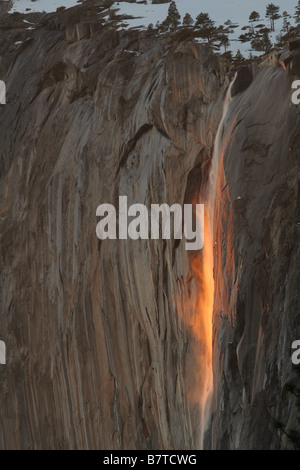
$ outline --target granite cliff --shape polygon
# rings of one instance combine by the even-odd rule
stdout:
[[[2,20],[0,31],[0,78],[7,84],[7,104],[0,107],[0,232],[1,300],[0,339],[6,342],[8,363],[0,368],[0,448],[5,449],[200,449],[204,422],[204,399],[211,371],[214,387],[204,440],[204,448],[293,448],[286,435],[275,427],[274,421],[283,421],[286,429],[296,424],[294,397],[283,388],[291,377],[290,344],[299,330],[299,115],[291,100],[291,84],[294,78],[275,60],[253,67],[251,80],[242,80],[229,105],[221,131],[220,169],[216,189],[213,231],[215,309],[206,312],[201,302],[206,295],[204,254],[187,252],[181,240],[98,240],[96,236],[96,207],[103,202],[118,206],[119,195],[127,195],[130,203],[189,203],[198,198],[209,201],[209,176],[225,95],[231,79],[230,66],[207,47],[191,43],[174,43],[172,37],[156,38],[147,33],[119,32],[95,22],[93,7],[80,6],[53,14],[29,16],[32,26],[29,30],[21,17]],[[212,371],[207,366],[212,342]]]

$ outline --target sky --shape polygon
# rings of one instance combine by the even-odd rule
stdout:
[[[17,11],[25,13],[27,8],[31,11],[44,11],[48,12],[55,11],[57,7],[63,6],[70,7],[75,5],[78,3],[77,0],[37,0],[33,2],[30,0],[12,0],[13,6],[11,11]]]
[[[177,0],[176,4],[182,18],[187,11],[195,19],[200,12],[207,12],[216,23],[217,26],[229,19],[234,23],[238,23],[241,27],[247,25],[250,14],[253,10],[259,12],[263,21],[265,17],[266,5],[272,2],[280,6],[280,12],[286,11],[293,16],[298,0],[250,0]],[[127,21],[131,26],[154,24],[158,21],[164,20],[167,15],[169,4],[153,5],[148,1],[148,5],[133,4],[125,2],[119,4],[120,12],[145,17],[143,18]],[[245,57],[249,56],[250,51],[255,55],[259,55],[262,53],[253,53],[249,42],[243,44],[236,40],[242,32],[238,27],[231,38],[230,50],[235,54],[239,48]],[[271,41],[274,42],[282,27],[282,20],[278,20],[275,25],[276,28],[275,33],[270,36]],[[269,25],[268,20],[261,22]]]
[[[255,10],[261,14],[262,22],[268,24],[268,20],[264,21],[266,6],[271,1],[269,0],[236,0],[176,0],[177,7],[182,18],[187,11],[194,19],[201,12],[207,12],[216,23],[216,25],[223,24],[228,18],[234,23],[238,23],[241,27],[247,25],[250,13]],[[142,25],[146,27],[151,23],[155,25],[157,21],[162,21],[166,18],[169,4],[152,5],[151,0],[148,0],[148,5],[123,2],[119,3],[115,1],[115,7],[120,9],[119,13],[140,17],[134,20],[127,21],[130,27],[138,26]],[[25,12],[27,7],[32,11],[55,11],[57,7],[62,6],[70,7],[77,4],[78,0],[37,0],[33,2],[30,0],[14,0],[13,3],[12,11],[16,11]],[[231,38],[231,43],[229,48],[235,54],[238,48],[247,57],[250,51],[250,43],[243,44],[236,40],[241,33],[240,28],[237,28]],[[293,16],[298,0],[270,0],[275,4],[280,6],[281,13],[285,10]],[[271,41],[275,42],[277,33],[278,35],[282,26],[282,20],[276,21],[276,29],[275,34],[271,35]]]

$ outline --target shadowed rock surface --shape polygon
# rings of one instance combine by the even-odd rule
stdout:
[[[213,367],[215,373],[212,436],[213,447],[220,449],[261,449],[294,448],[294,444],[276,429],[276,422],[283,422],[288,430],[297,428],[297,408],[283,387],[293,376],[291,357],[291,344],[299,335],[300,313],[299,296],[300,268],[300,244],[299,167],[300,133],[299,108],[291,104],[291,84],[293,79],[280,68],[268,67],[261,70],[247,90],[233,99],[228,113],[224,133],[229,140],[221,161],[215,218],[215,237],[216,241],[215,260],[214,360]]]
[[[233,84],[231,93],[232,97],[246,90],[250,85],[253,79],[253,74],[251,68],[246,66],[241,66],[237,72],[237,74]]]
[[[8,365],[1,369],[1,427],[0,440],[2,448],[193,448],[199,445],[199,407],[189,403],[188,392],[199,386],[195,380],[198,346],[175,305],[193,289],[187,253],[182,241],[99,241],[96,237],[96,207],[104,201],[118,207],[118,195],[128,195],[128,205],[134,203],[189,202],[199,188],[199,179],[207,177],[210,155],[222,106],[222,90],[226,85],[217,60],[208,49],[196,46],[173,46],[152,38],[137,39],[136,34],[123,35],[107,29],[88,39],[70,43],[65,40],[65,31],[38,29],[19,47],[7,42],[1,62],[1,73],[7,84],[7,105],[1,108],[1,270],[2,302],[1,331],[7,344]]]
[[[87,21],[78,23],[76,11],[31,18],[42,23],[26,31],[21,20],[0,30],[0,78],[7,83],[7,105],[0,108],[0,229],[1,302],[0,337],[7,346],[7,365],[0,368],[0,448],[5,449],[192,449],[199,448],[201,409],[190,397],[201,393],[201,366],[198,360],[203,346],[195,338],[195,328],[201,328],[196,311],[192,322],[184,321],[186,300],[198,295],[200,288],[195,282],[183,241],[99,241],[96,236],[96,207],[104,202],[118,206],[119,195],[128,195],[128,203],[190,203],[206,184],[225,91],[228,85],[227,66],[206,47],[194,44],[174,45],[171,40],[150,37],[146,34],[120,33]],[[282,390],[291,371],[290,346],[299,326],[299,115],[291,100],[292,77],[281,68],[269,67],[261,69],[245,92],[233,97],[223,135],[233,131],[222,162],[216,202],[216,303],[214,315],[214,397],[210,428],[205,441],[208,448],[286,448],[291,444],[273,425],[274,418],[295,424],[294,402]]]

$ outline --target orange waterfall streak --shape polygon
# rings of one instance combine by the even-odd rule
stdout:
[[[207,208],[205,220],[205,242],[203,250],[203,277],[202,284],[203,288],[201,305],[200,309],[205,329],[206,341],[206,376],[205,387],[203,391],[203,422],[202,426],[205,430],[209,416],[213,387],[212,349],[212,331],[213,315],[215,287],[214,280],[214,250],[215,246],[214,239],[214,219],[215,203],[220,162],[223,158],[224,152],[228,142],[228,137],[222,138],[224,124],[231,98],[231,91],[236,75],[229,86],[225,97],[222,116],[215,139],[214,148],[209,179],[209,184],[206,196],[205,204]]]
[[[193,276],[193,286],[188,297],[184,299],[181,308],[183,322],[188,328],[191,333],[193,348],[193,358],[196,364],[193,381],[188,382],[188,398],[191,406],[198,406],[200,419],[198,434],[199,438],[199,448],[202,448],[203,437],[209,416],[211,399],[213,388],[212,351],[212,320],[214,304],[214,277],[213,273],[214,267],[214,208],[220,158],[224,150],[225,144],[222,149],[222,137],[223,125],[231,98],[232,82],[228,88],[224,103],[222,118],[216,135],[209,179],[205,198],[204,235],[204,246],[199,255],[191,257],[190,264]]]
[[[201,345],[205,345],[199,358],[199,370],[201,370],[202,378],[201,383],[202,387],[201,394],[202,419],[205,419],[204,413],[206,404],[212,389],[213,380],[212,371],[212,315],[214,299],[213,257],[213,237],[209,214],[206,211],[204,221],[204,244],[202,256],[195,257],[191,262],[191,267],[198,287],[197,292],[198,294],[197,299],[196,314],[200,316],[200,324],[195,335]],[[205,423],[201,424],[204,428]]]

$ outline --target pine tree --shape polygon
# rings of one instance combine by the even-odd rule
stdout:
[[[234,61],[234,63],[237,67],[243,64],[245,60],[242,54],[241,55],[241,50],[240,52],[239,48],[236,54],[233,59]]]
[[[275,5],[272,3],[271,3],[267,5],[266,10],[266,18],[270,19],[271,27],[271,31],[275,31],[275,20],[278,20],[281,16],[279,15],[279,11],[280,7]]]
[[[197,16],[196,20],[194,29],[195,29],[197,37],[201,38],[206,39],[209,44],[213,44],[218,38],[217,37],[217,30],[214,25],[214,21],[209,17],[208,13],[201,13]]]
[[[110,10],[109,15],[109,24],[111,28],[116,29],[118,28],[119,24],[119,18],[116,13],[116,10]]]
[[[296,23],[299,24],[300,24],[300,0],[298,0],[298,3],[295,9],[295,13],[294,18]]]
[[[254,32],[254,23],[258,21],[259,21],[260,17],[260,14],[258,12],[254,11],[253,10],[249,17],[249,21],[251,24],[251,31],[253,35]]]
[[[290,19],[292,16],[286,11],[284,11],[282,15],[283,19]]]
[[[219,37],[220,45],[224,47],[225,53],[227,52],[227,48],[229,47],[230,43],[228,36],[225,34],[220,34]]]
[[[167,17],[163,23],[163,25],[172,31],[176,30],[180,23],[181,17],[179,13],[175,2],[173,1],[172,0],[169,6],[168,13]]]
[[[282,15],[283,19],[283,26],[281,31],[286,34],[288,34],[291,26],[291,24],[289,20],[291,18],[291,14],[290,16],[287,11],[284,11]]]
[[[196,19],[195,28],[199,29],[202,28],[210,28],[214,27],[214,21],[212,21],[208,14],[209,13],[200,13],[197,17]]]
[[[255,37],[252,39],[251,44],[251,48],[255,51],[264,51],[264,44],[261,36],[259,35],[261,34],[256,33]]]
[[[256,22],[260,20],[260,14],[256,11],[252,11],[252,12],[249,17],[249,21],[252,22]]]
[[[271,40],[270,42],[269,33],[266,31],[264,31],[262,39],[263,47],[266,52],[272,49],[273,46]]]
[[[194,21],[189,13],[186,13],[183,19],[183,27],[187,28],[188,29],[192,27],[194,23]]]

